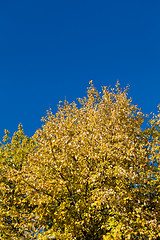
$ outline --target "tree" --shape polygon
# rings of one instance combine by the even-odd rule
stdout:
[[[79,108],[74,101],[71,105],[66,101],[62,104],[58,104],[58,111],[54,116],[51,111],[47,111],[47,116],[43,118],[44,124],[41,129],[37,130],[32,139],[29,140],[29,145],[25,146],[20,145],[22,150],[27,149],[27,154],[24,159],[20,170],[13,170],[19,174],[17,185],[19,197],[24,204],[19,206],[20,211],[14,210],[9,217],[10,220],[15,213],[19,220],[15,220],[18,231],[24,232],[24,225],[27,230],[28,238],[48,239],[52,236],[58,239],[94,240],[109,239],[158,239],[160,228],[160,209],[159,182],[160,178],[159,174],[160,146],[160,113],[154,116],[145,130],[141,127],[146,117],[137,106],[133,105],[131,99],[127,99],[127,94],[128,88],[122,90],[117,82],[115,90],[103,86],[101,94],[96,90],[91,80],[87,93],[87,97],[79,100]],[[6,203],[6,190],[3,191],[4,199]],[[3,152],[8,152],[3,145]],[[10,177],[13,181],[16,175]],[[22,239],[20,236],[16,235],[17,239]],[[0,187],[3,190],[4,185],[7,189],[5,184]],[[38,231],[41,229],[45,230],[42,232]],[[37,231],[36,237],[33,234]],[[2,165],[4,169],[4,159]],[[22,216],[24,212],[25,217]]]
[[[25,164],[29,153],[34,149],[34,144],[33,140],[24,135],[21,123],[18,128],[18,131],[13,134],[12,140],[9,136],[9,131],[5,130],[5,135],[3,139],[3,143],[1,143],[0,150],[0,211],[0,239],[29,239],[31,234],[31,229],[34,230],[34,223],[30,220],[30,215],[35,208],[35,204],[33,204],[29,201],[27,197],[29,193],[27,190],[26,181],[23,177],[23,173],[22,168]]]

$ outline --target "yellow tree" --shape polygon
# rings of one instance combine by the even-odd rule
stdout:
[[[36,143],[36,148],[29,158],[29,164],[24,173],[30,185],[33,189],[30,201],[35,202],[37,206],[34,213],[40,224],[46,231],[38,235],[39,239],[47,239],[53,235],[58,239],[96,240],[101,239],[157,239],[160,229],[159,182],[159,119],[160,115],[152,119],[151,124],[147,129],[143,131],[142,125],[146,117],[127,97],[128,88],[122,90],[117,82],[116,90],[105,87],[102,88],[102,93],[98,93],[91,81],[87,93],[87,97],[79,99],[80,107],[74,102],[70,104],[66,101],[58,106],[58,111],[55,116],[49,110],[41,130],[37,130],[33,138]],[[154,166],[155,161],[158,165],[158,167]]]
[[[102,87],[102,93],[97,92],[91,80],[86,97],[79,99],[79,108],[75,102],[70,104],[66,101],[58,105],[58,111],[54,116],[50,110],[43,119],[44,123],[41,129],[37,130],[32,139],[26,138],[20,125],[11,142],[2,143],[0,150],[0,193],[2,197],[0,204],[0,231],[2,239],[51,239],[52,237],[57,239],[80,240],[123,239],[158,239],[160,228],[160,202],[159,189],[160,171],[159,167],[160,155],[160,114],[154,115],[147,128],[143,130],[142,125],[146,117],[137,106],[133,105],[131,100],[127,96],[128,88],[122,90],[117,82],[115,90],[106,87]],[[6,141],[9,135],[5,135]]]
[[[28,201],[27,196],[26,185],[25,183],[26,179],[23,179],[22,172],[22,167],[25,168],[25,166],[28,154],[34,149],[34,144],[33,140],[24,135],[23,129],[20,123],[17,133],[16,131],[11,139],[9,136],[9,131],[5,130],[5,135],[2,142],[0,146],[0,239],[31,239],[31,223],[32,225],[32,231],[34,226],[33,221],[30,220],[30,215],[35,208],[35,205]]]

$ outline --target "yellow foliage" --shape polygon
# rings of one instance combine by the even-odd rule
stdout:
[[[54,239],[84,240],[131,239],[154,239],[159,236],[160,228],[159,168],[160,152],[160,114],[154,115],[147,128],[143,130],[142,125],[146,117],[137,106],[133,105],[131,100],[127,96],[128,88],[122,90],[118,82],[115,90],[103,86],[101,94],[96,90],[91,80],[87,93],[87,97],[79,100],[80,107],[74,102],[70,104],[66,101],[58,104],[58,112],[54,115],[50,110],[44,119],[42,129],[38,129],[32,138],[25,137],[21,124],[11,140],[8,135],[9,131],[5,131],[4,141],[1,145],[0,150],[0,239]]]

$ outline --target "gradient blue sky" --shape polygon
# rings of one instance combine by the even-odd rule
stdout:
[[[130,83],[130,90],[129,94],[132,98],[134,103],[138,105],[146,113],[157,110],[157,106],[160,102],[160,0],[140,0],[114,0],[110,1],[70,0],[66,1],[62,0],[29,0],[25,1],[21,0],[0,0],[0,108],[1,113],[0,124],[0,140],[4,134],[4,129],[8,129],[12,133],[17,130],[17,126],[21,122],[27,135],[32,136],[37,128],[41,127],[41,117],[46,116],[46,110],[51,107],[54,113],[56,112],[58,101],[66,99],[70,102],[79,97],[83,97],[86,93],[86,89],[89,85],[89,81],[92,79],[95,86],[100,90],[103,85],[111,85],[113,88],[118,78],[123,87]]]

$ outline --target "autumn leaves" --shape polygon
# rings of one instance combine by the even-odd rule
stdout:
[[[145,118],[144,114],[127,98],[127,89],[121,90],[118,82],[115,90],[104,87],[101,94],[95,89],[91,81],[86,97],[78,100],[81,106],[78,108],[75,102],[70,104],[66,101],[58,106],[58,111],[54,116],[50,110],[43,119],[44,125],[31,138],[25,137],[21,125],[10,141],[7,131],[0,149],[0,192],[1,196],[0,207],[0,235],[2,239],[34,239],[35,235],[39,240],[54,236],[58,239],[96,239],[155,239],[159,233],[160,214],[159,197],[159,141],[160,137],[159,114],[154,117],[147,129],[142,130],[142,124]],[[150,162],[157,162],[158,168]]]

